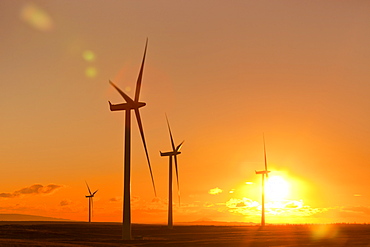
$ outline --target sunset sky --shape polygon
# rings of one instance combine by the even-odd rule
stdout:
[[[94,199],[94,221],[122,221],[123,167],[123,138],[124,112],[110,112],[108,102],[123,103],[123,99],[110,84],[111,80],[133,98],[146,38],[149,39],[140,99],[148,105],[140,109],[158,195],[154,196],[147,164],[136,121],[132,118],[132,221],[140,223],[165,223],[167,219],[168,175],[168,158],[159,156],[159,151],[169,151],[171,147],[165,115],[169,118],[176,145],[185,140],[179,160],[181,204],[174,200],[174,223],[202,220],[238,222],[260,222],[261,176],[254,171],[263,169],[263,133],[266,141],[267,158],[271,175],[267,186],[266,223],[297,223],[370,222],[370,69],[370,1],[295,0],[269,1],[262,0],[210,1],[129,1],[107,0],[72,1],[66,0],[51,1],[1,0],[0,8],[0,212],[37,215],[77,220],[87,220],[86,180],[92,190],[100,189]]]

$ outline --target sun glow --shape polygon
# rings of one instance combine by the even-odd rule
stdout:
[[[45,11],[34,4],[30,3],[22,7],[20,15],[21,19],[37,30],[44,31],[50,31],[53,27],[53,22],[51,18],[46,11]]]
[[[266,183],[266,199],[272,201],[282,201],[287,199],[287,198],[290,194],[290,185],[289,183],[284,177],[276,175],[277,176],[269,176]]]

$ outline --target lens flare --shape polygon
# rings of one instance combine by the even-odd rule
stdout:
[[[20,18],[34,28],[41,31],[49,31],[54,27],[51,17],[43,10],[37,6],[31,3],[30,3],[26,5],[21,9]]]
[[[85,71],[85,75],[90,78],[95,78],[97,75],[97,69],[94,67],[88,67]]]
[[[312,239],[315,240],[327,239],[331,239],[336,237],[338,233],[338,229],[337,226],[333,225],[315,225],[311,227],[312,229]]]
[[[89,61],[87,62],[91,62],[95,60],[95,53],[90,50],[85,50],[82,55],[83,55],[84,60]]]

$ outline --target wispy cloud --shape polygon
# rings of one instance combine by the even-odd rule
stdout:
[[[108,201],[111,203],[121,202],[122,201],[122,197],[116,196],[117,197],[110,198]]]
[[[13,192],[11,193],[0,193],[0,198],[12,198],[19,197],[23,195],[34,195],[43,194],[45,195],[50,194],[63,187],[62,185],[52,184],[51,184],[44,186],[40,184],[34,184],[32,185]]]
[[[61,207],[69,205],[72,203],[71,200],[63,200],[60,202],[60,206],[63,206]]]
[[[208,193],[212,195],[216,195],[222,193],[223,190],[217,187],[216,188],[210,189]]]
[[[370,209],[369,207],[361,206],[355,206],[353,207],[344,207],[343,206],[342,211],[350,213],[361,213],[366,215],[370,215]]]

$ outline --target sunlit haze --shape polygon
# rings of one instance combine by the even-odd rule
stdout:
[[[166,151],[172,149],[165,118],[167,114],[176,145],[185,140],[178,158],[181,204],[177,198],[177,186],[175,181],[173,206],[175,223],[192,221],[261,222],[261,177],[254,172],[264,169],[263,134],[265,138],[269,175],[266,181],[266,223],[301,223],[370,222],[370,151],[370,113],[370,1],[293,0],[273,1],[238,0],[234,1],[97,1],[53,1],[1,0],[0,5],[0,134],[0,182],[0,214],[25,214],[88,221],[87,181],[92,191],[99,190],[94,198],[93,221],[122,221],[124,112],[110,112],[108,100],[115,104],[125,102],[110,84],[109,79],[131,97],[135,95],[136,83],[147,37],[148,45],[139,101],[147,103],[140,111],[157,191],[156,198],[152,188],[150,175],[136,120],[132,116],[131,145],[131,187],[132,223],[166,223],[168,196],[168,158],[160,156],[159,150]]]

